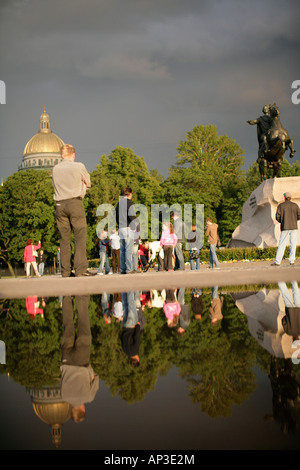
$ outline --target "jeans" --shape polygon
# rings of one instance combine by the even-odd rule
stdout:
[[[99,252],[100,256],[100,262],[98,270],[98,273],[102,273],[105,265],[105,274],[107,274],[110,272],[110,268],[109,263],[107,252],[106,251],[104,252]]]
[[[280,264],[284,255],[285,250],[289,237],[290,243],[289,263],[294,263],[295,259],[296,248],[298,235],[298,231],[297,229],[295,230],[287,230],[281,231],[279,243],[277,250],[275,261],[275,264]]]
[[[126,293],[122,293],[122,297],[123,317],[123,327],[126,328],[133,328],[136,324],[138,321],[137,305],[136,304],[135,292],[133,291]]]
[[[219,267],[219,262],[216,253],[216,244],[212,244],[210,245],[209,258],[209,267],[212,268],[215,263],[215,267]]]
[[[199,257],[196,259],[190,259],[190,266],[191,270],[194,270],[195,268],[195,264],[197,270],[200,269],[200,259]],[[198,250],[192,249],[194,250],[190,250],[190,254],[195,253],[197,253],[199,256],[199,250],[197,249]]]
[[[293,299],[291,298],[290,293],[285,282],[279,282],[278,284],[282,297],[283,298],[285,307],[289,307],[291,308],[296,307],[300,307],[300,294],[298,285],[297,281],[291,281],[292,287],[292,293]]]
[[[43,263],[39,263],[38,267],[38,271],[40,276],[43,276],[44,272],[44,263],[42,262]]]
[[[129,272],[133,271],[133,243],[134,233],[129,227],[119,228],[120,244],[120,270],[123,275]]]
[[[174,247],[175,261],[175,270],[185,270],[185,265],[184,258],[182,250],[182,244],[181,242],[177,242],[176,246]]]
[[[132,253],[133,261],[132,261],[133,263],[132,268],[133,266],[133,270],[138,271],[139,258],[138,253],[139,245],[137,244],[133,244],[133,248]]]

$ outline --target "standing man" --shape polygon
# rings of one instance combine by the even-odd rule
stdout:
[[[275,217],[277,221],[281,224],[281,231],[279,243],[276,255],[275,261],[272,265],[276,266],[280,266],[285,250],[289,237],[290,242],[290,246],[289,261],[290,265],[294,265],[298,233],[298,226],[297,221],[300,220],[300,211],[299,206],[295,203],[291,201],[291,193],[285,191],[284,195],[284,202],[278,205]]]
[[[219,267],[219,263],[216,252],[216,248],[219,237],[218,236],[218,224],[214,223],[213,223],[212,219],[208,217],[206,220],[205,234],[208,238],[208,242],[210,247],[209,256],[209,268],[213,268],[215,264],[215,269],[220,269]]]
[[[120,198],[116,208],[116,220],[119,227],[120,247],[120,270],[121,274],[126,274],[135,272],[133,266],[133,246],[134,238],[139,236],[137,231],[138,219],[135,214],[132,201],[132,188],[126,187],[123,191],[123,198]]]
[[[182,246],[185,241],[185,227],[184,223],[177,212],[174,212],[173,216],[175,233],[177,237],[177,243],[174,249],[175,261],[175,265],[174,270],[185,270],[185,265],[183,253],[182,248]]]
[[[75,162],[75,150],[73,146],[66,144],[61,149],[62,161],[53,168],[52,177],[54,189],[54,198],[56,202],[56,220],[60,235],[61,267],[62,277],[70,277],[71,273],[71,234],[73,229],[75,247],[74,264],[75,276],[92,275],[87,271],[88,265],[86,250],[86,235],[87,231],[86,218],[82,200],[86,193],[86,189],[91,186],[89,174],[83,164],[79,162]]]

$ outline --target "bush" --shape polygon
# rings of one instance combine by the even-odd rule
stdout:
[[[236,261],[245,260],[253,261],[258,260],[265,260],[274,259],[276,255],[277,247],[269,247],[261,249],[262,248],[249,247],[251,248],[223,248],[217,250],[217,255],[220,262]],[[201,262],[206,262],[209,258],[209,249],[202,249],[200,252],[200,258]],[[189,251],[184,251],[185,262],[187,262],[190,260],[189,255]],[[296,257],[300,257],[300,246],[298,246],[296,250]],[[284,258],[288,257],[289,251],[288,246],[285,251]]]

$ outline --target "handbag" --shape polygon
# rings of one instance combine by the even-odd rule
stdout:
[[[196,259],[200,258],[199,257],[199,253],[195,250],[191,250],[190,254],[190,258],[191,260]]]

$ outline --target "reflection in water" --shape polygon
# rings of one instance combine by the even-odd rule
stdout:
[[[44,316],[44,311],[43,309],[45,306],[45,302],[43,298],[39,299],[38,298],[37,296],[26,297],[26,308],[29,315],[31,319],[34,319],[37,314],[41,315],[42,319]],[[41,308],[40,306],[41,304],[43,308]]]
[[[91,334],[89,315],[89,296],[75,296],[75,300],[77,309],[77,332],[75,331],[73,298],[69,296],[63,297],[62,309],[64,330],[61,345],[62,355],[61,378],[61,397],[72,406],[71,418],[76,422],[82,421],[85,417],[85,404],[93,401],[99,386],[99,378],[94,372],[90,364]]]
[[[132,367],[139,367],[140,363],[139,350],[140,348],[141,334],[144,329],[145,322],[145,318],[143,314],[143,308],[140,304],[138,295],[139,294],[133,291],[128,293],[122,293],[122,297],[123,325],[121,335],[121,342],[124,353],[129,356]]]
[[[51,425],[53,441],[57,447],[61,439],[61,426],[72,417],[77,422],[85,418],[85,404],[97,402],[99,379],[103,381],[113,397],[117,395],[126,403],[142,402],[150,390],[155,390],[159,404],[161,387],[155,387],[161,376],[166,377],[175,366],[181,381],[185,382],[187,399],[195,405],[194,412],[201,412],[209,418],[230,417],[234,407],[241,406],[251,398],[257,386],[255,368],[259,368],[269,379],[273,391],[272,416],[266,409],[265,418],[279,423],[283,432],[288,433],[295,430],[299,416],[299,385],[297,381],[297,365],[292,360],[294,352],[293,343],[300,333],[299,324],[299,292],[297,283],[288,284],[280,283],[277,289],[262,289],[254,292],[226,293],[225,287],[220,293],[218,287],[169,290],[110,294],[106,292],[100,296],[79,296],[54,299],[40,299],[3,301],[1,307],[0,338],[4,340],[8,349],[6,369],[16,382],[27,386],[35,412],[41,420]],[[42,307],[44,316],[29,317],[25,310],[31,302],[35,309]],[[217,419],[212,426],[218,426]],[[90,412],[85,421],[89,422]]]
[[[293,280],[292,284],[292,295],[284,281],[278,284],[279,289],[270,290],[265,288],[258,292],[252,293],[231,294],[237,306],[247,317],[249,330],[253,337],[257,340],[259,344],[276,357],[291,358],[294,352],[293,341],[300,334],[299,321],[300,313],[299,290],[297,282]]]
[[[265,289],[253,294],[232,295],[235,299],[238,307],[247,317],[250,332],[263,347],[271,353],[270,361],[269,376],[273,393],[273,415],[265,418],[279,422],[283,434],[289,434],[297,429],[297,423],[300,411],[300,390],[292,360],[283,361],[278,358],[296,358],[295,349],[299,344],[300,330],[300,301],[299,288],[296,281],[291,281],[291,291],[285,282],[278,282],[279,290],[269,290]]]

